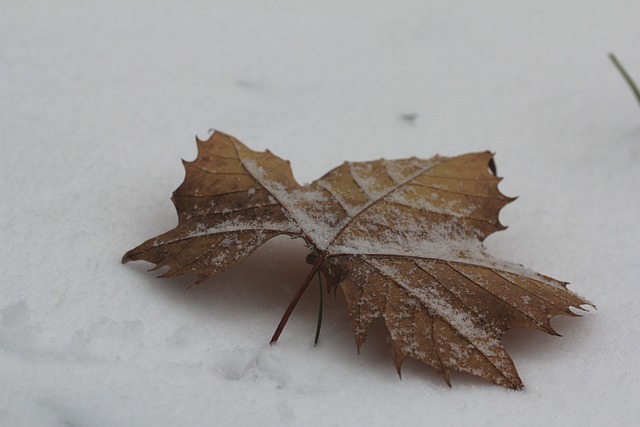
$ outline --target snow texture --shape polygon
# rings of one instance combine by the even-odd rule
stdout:
[[[636,366],[640,347],[639,287],[640,113],[630,92],[605,55],[613,50],[636,80],[640,80],[640,57],[638,53],[640,3],[631,1],[489,2],[404,1],[359,3],[330,0],[322,2],[122,2],[82,3],[4,2],[0,16],[1,239],[0,324],[0,426],[299,425],[510,425],[634,425],[640,416],[640,375]],[[306,249],[300,240],[274,239],[242,263],[191,289],[193,278],[156,280],[143,263],[119,264],[123,252],[177,224],[169,193],[181,183],[184,172],[178,158],[195,158],[194,134],[206,140],[212,127],[231,134],[258,151],[268,148],[290,161],[298,182],[310,182],[341,162],[460,154],[488,150],[495,152],[503,194],[521,196],[501,212],[501,222],[511,227],[485,240],[489,253],[572,283],[569,288],[595,302],[599,310],[581,319],[556,318],[553,323],[561,338],[533,331],[509,331],[505,343],[527,388],[522,392],[507,391],[467,375],[453,374],[450,390],[435,371],[413,361],[406,361],[399,381],[379,327],[357,355],[342,296],[326,300],[320,346],[312,347],[318,296],[310,286],[276,346],[267,343],[290,298],[307,273]],[[363,186],[367,186],[366,170],[355,170]],[[322,200],[323,192],[316,192],[307,201]]]

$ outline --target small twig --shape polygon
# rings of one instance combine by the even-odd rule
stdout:
[[[317,346],[319,339],[320,332],[321,328],[323,313],[323,289],[322,285],[321,274],[319,270],[317,274],[318,278],[320,294],[319,307],[317,325],[316,332],[314,341],[314,345]]]
[[[293,310],[299,301],[301,297],[313,278],[316,273],[326,258],[326,254],[322,254],[316,261],[302,284],[294,296],[280,321],[274,334],[270,342],[272,344],[276,342],[281,334]]]
[[[624,79],[627,83],[634,94],[639,105],[640,105],[640,91],[636,85],[633,80],[613,53],[609,53],[609,57]]]

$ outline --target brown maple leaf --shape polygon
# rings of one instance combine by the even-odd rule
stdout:
[[[216,131],[207,142],[198,140],[198,157],[192,162],[184,162],[187,177],[172,197],[180,219],[177,228],[149,240],[125,254],[123,261],[144,260],[169,269],[160,277],[170,277],[190,273],[198,276],[197,284],[245,258],[266,241],[281,234],[303,238],[312,250],[307,259],[313,266],[282,318],[271,341],[275,343],[297,302],[317,271],[323,272],[331,287],[340,287],[344,293],[358,349],[362,345],[373,320],[382,319],[388,331],[391,354],[398,372],[406,356],[433,366],[449,384],[450,371],[465,371],[507,388],[523,387],[512,360],[502,346],[502,335],[511,328],[535,328],[555,335],[549,320],[556,315],[576,316],[569,308],[589,303],[566,289],[566,284],[488,255],[481,242],[492,233],[505,228],[498,219],[500,209],[513,200],[500,193],[491,152],[482,152],[449,158],[438,156],[426,160],[415,158],[389,161],[346,162],[311,184],[302,187],[294,180],[289,163],[268,152],[254,152],[232,137]]]

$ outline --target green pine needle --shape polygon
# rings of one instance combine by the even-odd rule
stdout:
[[[318,278],[320,294],[319,304],[319,308],[317,324],[316,332],[315,336],[314,345],[317,346],[319,338],[321,328],[323,313],[323,290],[321,276],[320,272],[318,270]]]
[[[634,94],[640,106],[640,91],[636,85],[633,80],[613,53],[609,53],[609,57],[624,79],[627,83]]]

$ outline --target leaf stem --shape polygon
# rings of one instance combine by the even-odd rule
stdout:
[[[327,256],[323,252],[318,258],[312,267],[304,281],[292,299],[288,307],[282,317],[270,342],[272,344],[278,340],[293,310],[316,273]]]
[[[320,271],[317,272],[318,278],[320,295],[318,316],[316,332],[314,341],[314,345],[317,346],[319,339],[320,332],[322,323],[323,313],[323,291],[321,275]]]
[[[618,70],[624,79],[627,83],[634,94],[639,105],[640,105],[640,91],[636,85],[633,80],[613,53],[610,53],[609,56],[610,59],[614,65]]]

